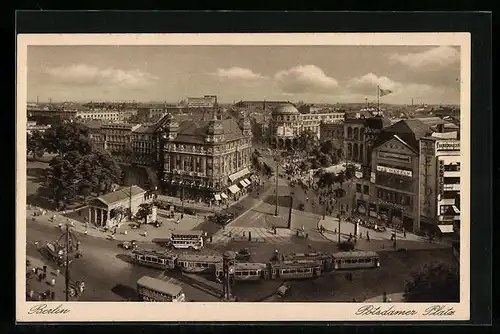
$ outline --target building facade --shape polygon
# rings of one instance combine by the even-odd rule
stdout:
[[[89,110],[85,110],[79,111],[76,113],[76,117],[85,120],[101,120],[118,122],[118,121],[122,120],[122,116],[120,112],[120,111],[113,109],[93,109]]]
[[[155,157],[154,134],[155,130],[155,126],[151,124],[144,124],[133,130],[131,136],[132,136],[131,147],[133,153],[132,157],[131,162],[140,165],[154,165],[156,161]]]
[[[137,213],[141,204],[149,202],[153,200],[153,196],[148,194],[144,189],[136,186],[126,187],[107,194],[105,194],[90,200],[87,211],[88,222],[93,225],[100,227],[108,226],[109,227],[115,226],[118,222],[117,216],[118,208],[122,209],[121,215],[128,215],[129,211],[133,216]]]
[[[104,149],[108,151],[111,155],[117,159],[117,161],[122,162],[129,163],[133,156],[132,140],[132,136],[133,132],[141,126],[137,124],[119,123],[106,123],[101,126],[101,130],[103,135],[104,141]]]
[[[275,108],[272,113],[271,130],[270,142],[272,146],[279,148],[284,148],[291,147],[296,144],[297,136],[298,138],[303,131],[311,131],[320,139],[320,126],[322,122],[342,122],[344,118],[344,113],[342,112],[331,111],[327,109],[323,109],[316,111],[310,111],[307,113],[302,113],[292,104],[284,104]]]
[[[213,95],[206,95],[202,97],[188,97],[187,100],[186,104],[188,108],[214,108],[217,104],[217,96]]]
[[[161,157],[163,168],[163,177],[164,187],[171,195],[179,197],[188,196],[199,199],[227,198],[229,196],[238,196],[242,187],[241,182],[250,175],[252,147],[251,125],[247,117],[238,124],[234,119],[222,119],[217,116],[208,121],[204,120],[194,123],[190,121],[177,122],[174,117],[169,115],[160,126],[158,132],[162,135],[159,139],[159,146],[163,153]]]

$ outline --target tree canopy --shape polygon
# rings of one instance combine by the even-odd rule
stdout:
[[[406,281],[404,297],[406,301],[411,302],[459,302],[459,277],[457,269],[447,264],[439,262],[434,262],[426,265],[421,271],[412,273],[411,278]]]
[[[28,155],[32,155],[33,159],[38,158],[42,156],[45,150],[44,136],[43,135],[40,131],[34,131],[32,132],[27,134],[27,151]]]
[[[58,153],[58,155],[51,160],[48,175],[48,185],[52,192],[54,201],[58,209],[66,206],[78,196],[86,197],[92,194],[100,195],[100,194],[111,191],[113,184],[120,183],[122,172],[119,166],[107,152],[93,146],[88,136],[88,131],[83,126],[73,123],[57,125],[45,138],[45,143],[48,151]]]

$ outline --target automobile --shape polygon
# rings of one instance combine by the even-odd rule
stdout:
[[[124,241],[119,245],[123,248],[127,250],[129,250],[137,248],[137,241],[133,240],[129,241]]]
[[[299,210],[304,211],[305,210],[305,206],[304,203],[300,203],[298,207],[299,207]]]
[[[163,222],[160,220],[156,220],[156,221],[152,223],[156,228],[159,228],[162,224]]]
[[[290,286],[284,283],[279,287],[277,291],[277,295],[280,297],[283,297],[287,295],[290,289]]]
[[[343,251],[349,251],[354,250],[355,246],[353,242],[349,241],[345,241],[338,244],[338,248]]]
[[[243,248],[236,252],[236,260],[243,261],[247,261],[249,260],[251,255],[249,249],[247,248]]]

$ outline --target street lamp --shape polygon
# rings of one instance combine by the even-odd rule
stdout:
[[[288,225],[289,230],[291,227],[292,216],[293,200],[294,193],[292,190],[290,193],[290,205],[289,210]]]

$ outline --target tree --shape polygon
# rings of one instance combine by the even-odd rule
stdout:
[[[84,125],[76,123],[63,123],[46,130],[44,137],[44,146],[49,153],[56,153],[60,156],[62,156],[68,152],[73,151],[77,151],[83,155],[91,153],[92,149],[92,145],[89,136],[89,129]]]
[[[318,160],[319,160],[319,163],[324,167],[328,167],[332,165],[332,160],[331,156],[327,154],[321,153]]]
[[[39,131],[33,131],[31,134],[27,133],[27,155],[32,154],[33,159],[43,156],[45,145],[44,138],[41,132]]]
[[[351,180],[355,175],[356,171],[356,167],[354,165],[350,164],[346,166],[345,173],[345,179],[347,180]]]
[[[313,132],[309,130],[308,130],[301,132],[301,133],[297,139],[298,148],[303,151],[307,151],[307,152],[311,151],[311,149],[316,147],[318,142],[318,140],[317,135]]]
[[[434,262],[425,265],[422,271],[412,273],[411,278],[405,282],[405,290],[404,297],[406,301],[411,302],[459,302],[459,278],[458,271],[453,267],[444,263],[438,262]]]
[[[152,212],[153,204],[151,203],[143,203],[139,205],[138,213],[137,211],[136,216],[136,217],[138,220],[139,227],[141,224],[141,220],[144,219],[144,223],[147,223],[147,218]]]
[[[116,218],[118,221],[118,223],[121,223],[127,212],[126,208],[123,207],[123,206],[119,206],[111,210],[110,215],[111,218]]]
[[[67,204],[77,196],[78,192],[78,184],[77,180],[78,176],[77,168],[68,160],[61,157],[54,157],[50,163],[50,169],[48,173],[48,186],[51,191],[57,209],[65,208]]]

